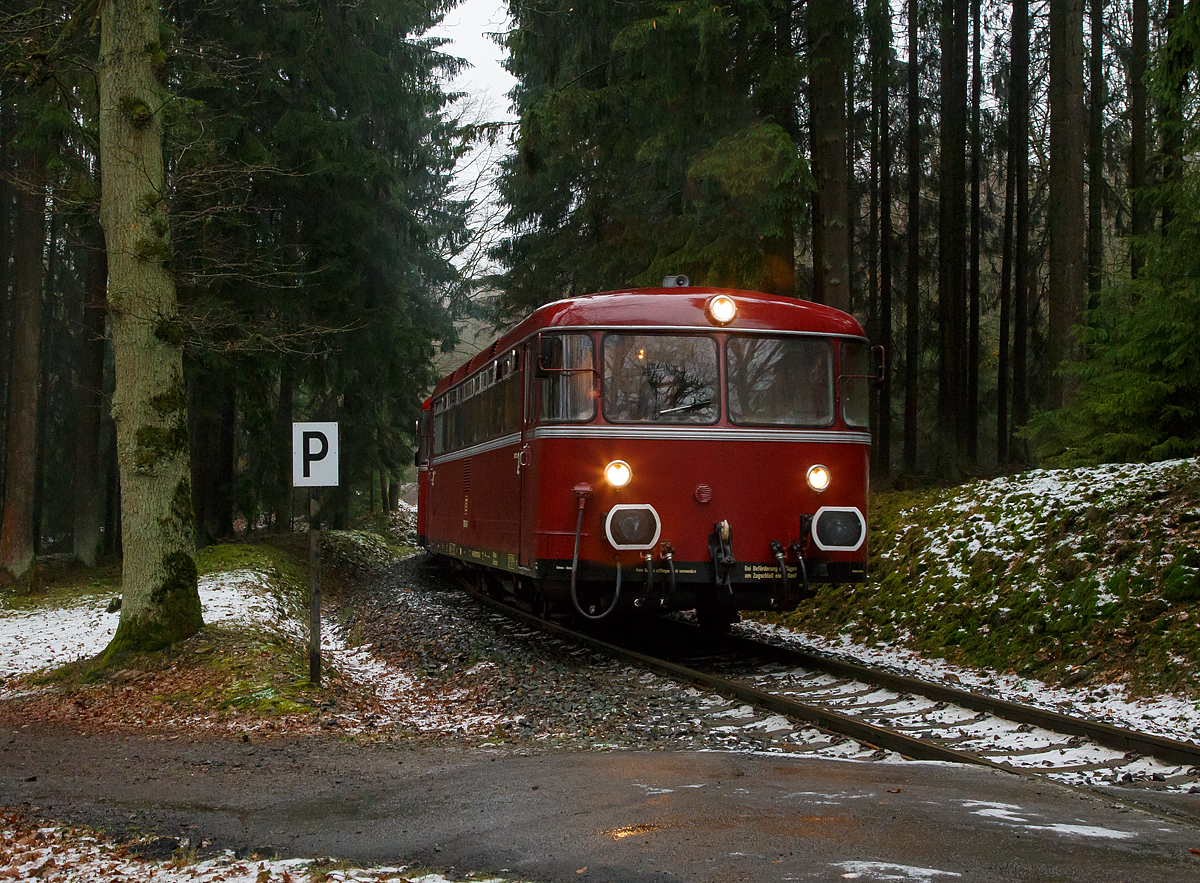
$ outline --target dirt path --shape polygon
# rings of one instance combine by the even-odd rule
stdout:
[[[763,880],[928,879],[1014,880],[1185,881],[1200,875],[1200,830],[1045,783],[973,769],[927,764],[867,764],[708,752],[568,752],[535,756],[411,747],[401,743],[362,744],[324,737],[255,742],[88,735],[38,724],[0,730],[0,802],[27,812],[122,834],[159,833],[168,856],[177,837],[206,845],[202,852],[231,849],[268,856],[335,856],[360,865],[418,863],[461,877],[472,871],[551,881]]]

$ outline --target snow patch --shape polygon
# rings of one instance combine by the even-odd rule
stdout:
[[[908,883],[908,881],[927,881],[939,877],[961,877],[962,875],[956,872],[938,870],[881,862],[847,861],[834,863],[832,867],[842,871],[841,879],[863,879],[873,881],[885,881],[899,883]]]

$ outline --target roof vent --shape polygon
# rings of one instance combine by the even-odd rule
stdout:
[[[662,287],[666,288],[681,287],[689,287],[689,278],[685,275],[673,275],[664,277]]]

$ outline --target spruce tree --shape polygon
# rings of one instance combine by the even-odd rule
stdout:
[[[796,141],[798,70],[791,46],[790,4],[769,0],[714,7],[711,3],[509,3],[514,26],[508,41],[519,123],[513,153],[505,162],[500,191],[508,209],[506,223],[512,233],[494,252],[504,267],[502,309],[513,314],[563,295],[638,284],[655,284],[667,273],[683,273],[699,284],[791,287],[773,267],[794,241],[794,217],[807,181],[807,170]]]

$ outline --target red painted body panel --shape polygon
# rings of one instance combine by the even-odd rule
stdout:
[[[865,476],[869,447],[863,444],[778,443],[733,441],[641,440],[615,439],[548,439],[533,443],[531,460],[538,464],[537,559],[571,559],[578,507],[573,488],[581,483],[591,484],[593,492],[586,502],[580,557],[610,563],[619,556],[625,566],[641,563],[640,552],[613,550],[604,536],[604,517],[615,504],[651,504],[658,513],[662,524],[660,540],[672,543],[678,561],[708,560],[708,537],[717,521],[730,522],[734,551],[740,561],[772,562],[771,540],[786,544],[801,538],[800,514],[813,514],[821,507],[855,507],[867,516]],[[602,470],[613,458],[628,461],[634,477],[627,487],[615,491],[604,482]],[[819,495],[807,486],[804,475],[809,467],[817,463],[828,467],[834,477],[831,487]],[[860,552],[825,552],[829,560],[864,560],[865,546]],[[698,485],[710,487],[711,499],[707,504],[697,501]]]

